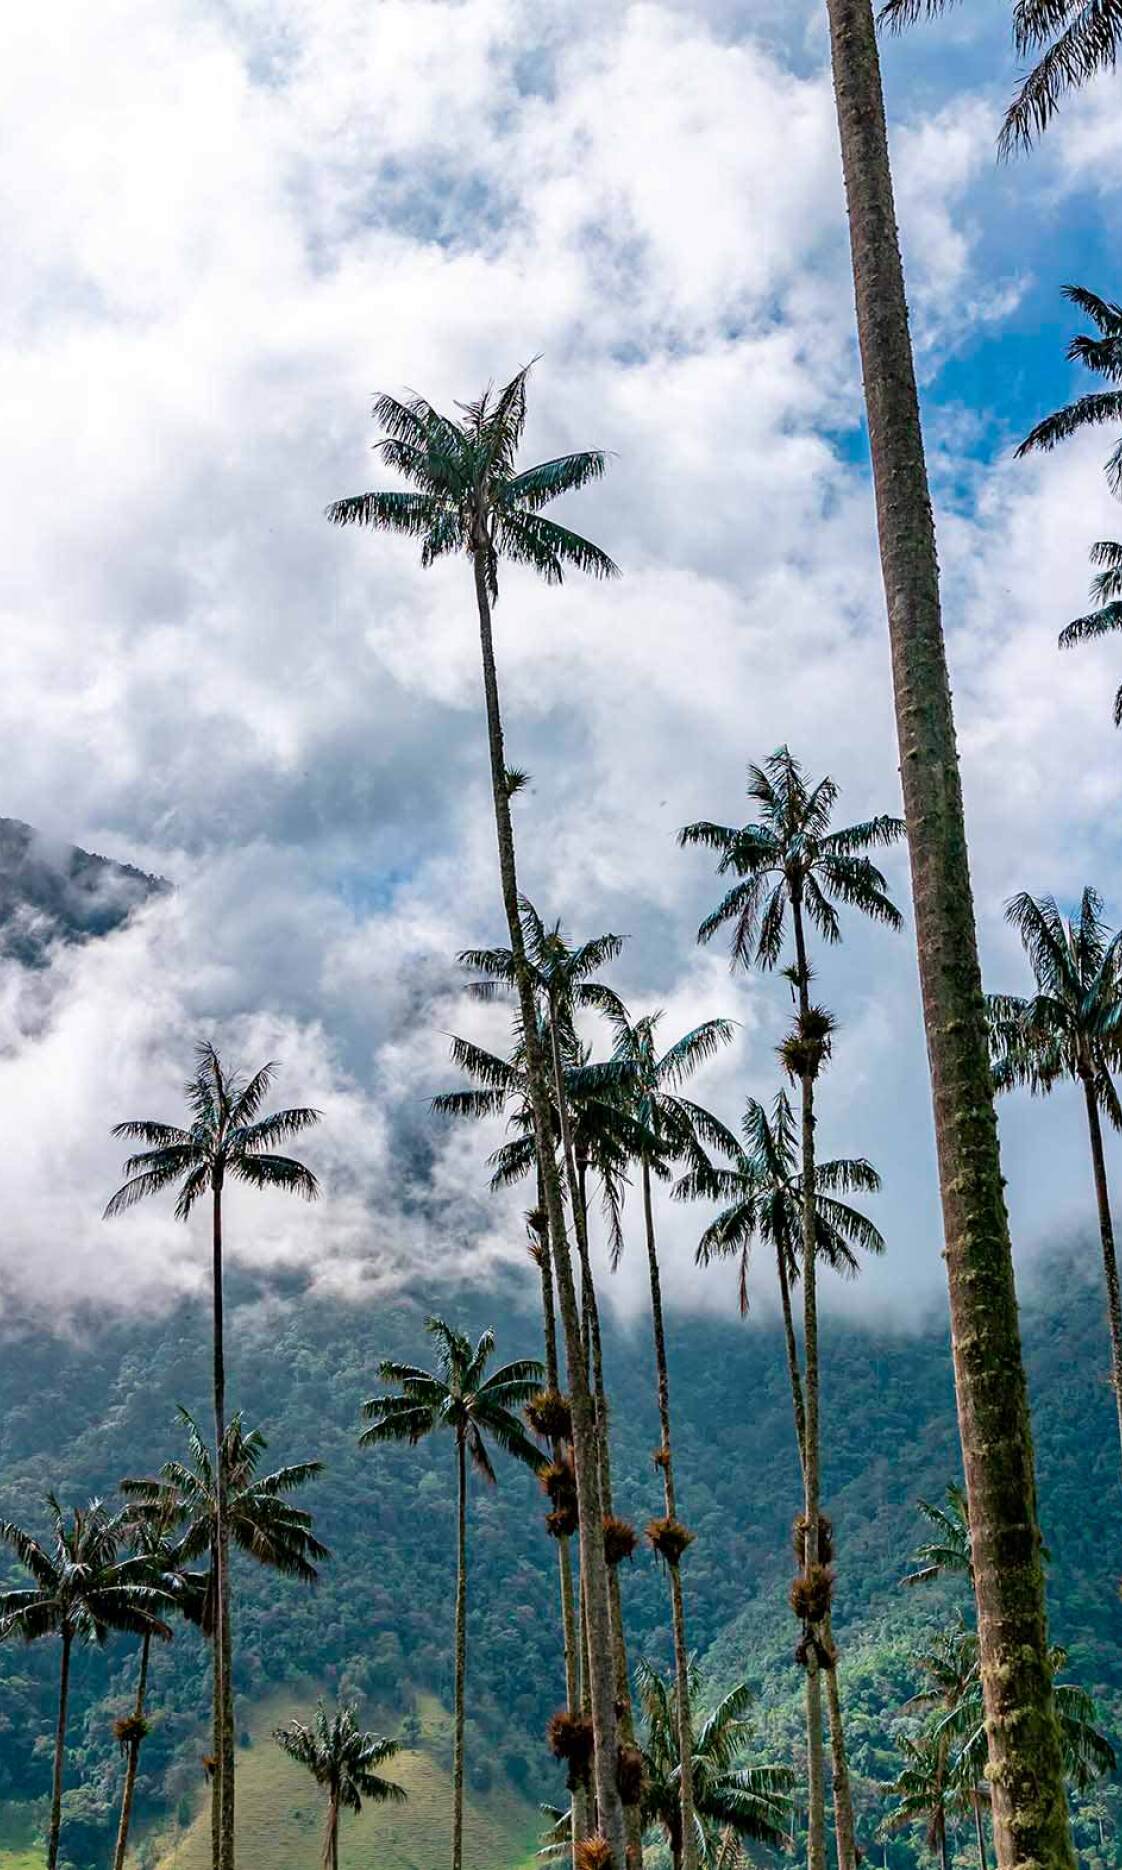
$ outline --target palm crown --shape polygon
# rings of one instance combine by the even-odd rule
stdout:
[[[232,1418],[226,1429],[223,1452],[226,1483],[226,1523],[231,1541],[258,1563],[311,1585],[319,1577],[315,1566],[330,1556],[328,1549],[313,1535],[311,1513],[292,1504],[289,1496],[322,1471],[322,1463],[315,1461],[292,1464],[262,1475],[258,1470],[268,1443],[258,1430],[246,1431],[240,1415]],[[132,1478],[121,1482],[121,1491],[133,1505],[133,1512],[183,1527],[176,1548],[179,1564],[212,1557],[217,1531],[218,1500],[213,1458],[195,1420],[182,1407],[178,1413],[187,1435],[189,1459],[165,1462],[157,1478]],[[213,1564],[199,1583],[205,1592],[200,1618],[205,1634],[213,1636],[216,1613]]]
[[[605,552],[584,537],[543,516],[543,509],[557,498],[603,476],[608,456],[596,449],[567,454],[518,471],[517,459],[525,424],[527,380],[531,366],[524,367],[499,391],[490,386],[477,401],[456,405],[456,416],[442,415],[420,396],[404,402],[386,394],[376,398],[372,413],[385,435],[374,447],[383,462],[411,484],[411,490],[373,491],[339,500],[327,507],[327,519],[339,525],[357,524],[408,535],[420,541],[422,566],[453,553],[481,554],[489,595],[497,600],[499,558],[530,566],[550,583],[560,583],[569,566],[601,578],[617,576],[617,567]]]
[[[321,1699],[310,1726],[294,1718],[287,1727],[274,1730],[275,1741],[288,1756],[307,1768],[319,1784],[331,1790],[343,1808],[360,1813],[363,1799],[400,1802],[407,1797],[402,1787],[381,1777],[375,1769],[397,1754],[398,1742],[363,1731],[357,1723],[355,1705],[346,1703],[329,1716]]]
[[[206,1041],[196,1047],[197,1069],[183,1091],[192,1119],[188,1129],[159,1121],[131,1120],[114,1126],[112,1136],[142,1142],[146,1147],[125,1161],[125,1181],[106,1206],[107,1218],[124,1212],[146,1197],[178,1184],[177,1217],[185,1220],[204,1191],[222,1186],[226,1176],[259,1187],[281,1188],[313,1201],[320,1191],[316,1177],[302,1162],[276,1152],[276,1147],[318,1123],[321,1114],[313,1108],[291,1108],[263,1116],[259,1114],[277,1067],[267,1062],[247,1080],[226,1070],[212,1043]]]
[[[703,1232],[696,1251],[697,1264],[707,1265],[713,1258],[738,1258],[740,1312],[748,1311],[751,1249],[757,1239],[769,1245],[781,1259],[787,1280],[798,1278],[803,1228],[803,1183],[794,1118],[787,1095],[781,1089],[769,1115],[762,1103],[749,1098],[741,1124],[743,1145],[733,1142],[729,1165],[690,1170],[674,1187],[674,1199],[717,1199],[726,1204]],[[874,1193],[880,1189],[880,1176],[865,1158],[829,1160],[815,1164],[817,1255],[844,1277],[858,1272],[857,1250],[878,1254],[884,1251],[884,1238],[867,1216],[837,1197],[853,1192]]]
[[[412,1365],[385,1359],[378,1368],[383,1380],[399,1385],[398,1392],[372,1398],[363,1405],[363,1414],[371,1425],[359,1436],[362,1447],[400,1440],[414,1444],[438,1428],[451,1429],[485,1479],[493,1483],[496,1478],[487,1445],[488,1438],[524,1464],[536,1470],[542,1463],[542,1451],[528,1438],[516,1413],[542,1388],[542,1364],[532,1359],[513,1360],[487,1376],[487,1366],[494,1349],[494,1333],[486,1330],[475,1343],[435,1316],[425,1322],[437,1350],[437,1370],[433,1373]]]
[[[164,1586],[146,1554],[118,1557],[125,1532],[121,1515],[111,1515],[98,1499],[85,1509],[74,1509],[68,1518],[53,1494],[47,1496],[50,1531],[46,1544],[11,1522],[0,1523],[0,1537],[34,1581],[31,1587],[0,1592],[0,1638],[15,1634],[30,1642],[49,1634],[101,1644],[111,1630],[171,1638],[165,1616],[174,1606],[171,1591]]]
[[[801,766],[784,746],[760,765],[749,766],[747,794],[760,808],[760,821],[735,828],[701,820],[683,828],[678,837],[682,845],[701,845],[718,853],[718,874],[738,879],[699,927],[699,940],[707,942],[723,927],[733,925],[732,963],[774,968],[782,953],[788,909],[797,904],[823,939],[832,944],[841,938],[837,904],[851,906],[894,929],[901,926],[901,916],[887,894],[886,879],[866,853],[873,848],[889,846],[905,836],[903,820],[883,815],[839,830],[829,828],[839,789],[829,776],[810,787]]]
[[[703,1712],[704,1683],[695,1663],[689,1669],[695,1821],[699,1864],[715,1866],[727,1828],[741,1838],[782,1847],[789,1825],[792,1772],[784,1767],[750,1764],[747,1755],[753,1731],[747,1717],[753,1694],[747,1681],[735,1685],[708,1714]],[[673,1684],[643,1660],[637,1667],[637,1687],[645,1724],[641,1738],[645,1772],[643,1815],[647,1825],[660,1827],[670,1841],[675,1857],[680,1853],[680,1814],[678,1728]]]
[[[1084,428],[1122,421],[1122,365],[1122,306],[1106,301],[1082,286],[1067,285],[1062,294],[1092,320],[1098,335],[1079,333],[1071,339],[1067,349],[1068,360],[1079,363],[1113,387],[1081,395],[1037,423],[1017,449],[1018,458],[1035,451],[1049,451]],[[1113,492],[1122,491],[1122,441],[1118,442],[1107,459],[1106,473]]]
[[[915,1569],[902,1579],[906,1585],[934,1582],[948,1576],[964,1578],[973,1587],[973,1568],[966,1491],[960,1484],[952,1482],[947,1487],[944,1506],[921,1500],[917,1502],[918,1510],[933,1530],[934,1536],[916,1548],[912,1560]]]
[[[1110,935],[1102,919],[1102,900],[1092,888],[1085,888],[1076,917],[1064,918],[1052,896],[1036,899],[1025,892],[1011,899],[1006,918],[1018,929],[1032,968],[1037,990],[1033,996],[990,995],[987,1002],[995,1084],[999,1090],[1025,1084],[1033,1093],[1046,1094],[1062,1079],[1080,1079],[1090,1087],[1095,1100],[1116,1128],[1122,1128],[1122,1109],[1111,1073],[1122,1060],[1122,934]]]

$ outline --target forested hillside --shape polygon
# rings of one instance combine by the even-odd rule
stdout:
[[[239,1725],[247,1739],[253,1703],[308,1680],[359,1692],[386,1727],[410,1716],[418,1692],[450,1696],[455,1483],[452,1444],[360,1452],[360,1402],[378,1388],[377,1359],[418,1355],[426,1312],[436,1305],[470,1329],[494,1322],[502,1356],[537,1352],[539,1328],[527,1293],[512,1284],[503,1297],[425,1293],[329,1305],[274,1291],[236,1290],[233,1403],[268,1436],[267,1466],[318,1456],[327,1470],[305,1495],[332,1556],[315,1591],[243,1565],[237,1598]],[[697,1535],[686,1562],[691,1639],[715,1691],[746,1674],[756,1686],[760,1757],[797,1757],[801,1675],[792,1658],[795,1629],[785,1598],[793,1569],[789,1532],[800,1494],[780,1336],[770,1324],[672,1318],[670,1343],[681,1455],[683,1515]],[[882,1816],[876,1789],[897,1771],[890,1742],[894,1714],[916,1686],[908,1666],[909,1629],[947,1614],[952,1589],[902,1591],[898,1580],[921,1534],[914,1499],[938,1499],[957,1470],[950,1364],[942,1328],[906,1335],[827,1322],[824,1335],[826,1498],[838,1534],[837,1632],[844,1652],[863,1845],[873,1846]],[[34,1526],[49,1487],[67,1504],[113,1491],[121,1475],[151,1472],[183,1446],[176,1404],[206,1415],[207,1345],[204,1309],[186,1305],[168,1319],[107,1325],[91,1319],[76,1339],[29,1336],[8,1344],[0,1376],[0,1514]],[[1108,1732],[1122,1730],[1122,1637],[1111,1399],[1104,1381],[1101,1302],[1090,1260],[1057,1260],[1031,1286],[1025,1310],[1055,1634],[1070,1650],[1070,1674],[1098,1696]],[[473,1487],[469,1776],[476,1795],[501,1784],[533,1799],[559,1797],[563,1782],[543,1743],[544,1722],[565,1696],[556,1623],[554,1549],[543,1530],[544,1501],[531,1478],[506,1465],[497,1488]],[[112,1637],[105,1651],[80,1654],[70,1797],[66,1818],[67,1857],[88,1870],[107,1861],[121,1771],[111,1720],[126,1710],[136,1662],[129,1638]],[[143,1751],[139,1797],[147,1821],[191,1817],[199,1800],[209,1691],[201,1643],[187,1631],[154,1655],[151,1694],[156,1726]],[[612,1329],[607,1340],[619,1509],[640,1528],[662,1509],[648,1339],[644,1325]],[[48,1787],[54,1656],[6,1644],[1,1657],[0,1800],[42,1799]],[[622,1572],[633,1654],[669,1662],[662,1579],[645,1548]],[[894,1866],[915,1862],[916,1836],[906,1832],[883,1848]],[[1088,1807],[1079,1836],[1099,1851],[1097,1808]]]

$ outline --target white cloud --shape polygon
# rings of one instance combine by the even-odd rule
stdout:
[[[470,586],[461,563],[421,576],[407,546],[328,529],[322,505],[372,477],[370,392],[412,384],[445,403],[541,351],[527,446],[542,453],[595,441],[616,451],[609,480],[570,509],[625,565],[618,587],[545,590],[512,573],[496,616],[512,758],[535,776],[518,809],[526,889],[579,932],[610,925],[633,938],[619,977],[638,1005],[664,1004],[668,1030],[711,1011],[731,1010],[744,1030],[701,1087],[733,1121],[747,1090],[772,1095],[783,989],[735,979],[692,936],[717,887],[705,862],[673,846],[685,819],[741,814],[743,765],[781,740],[842,780],[847,812],[893,809],[899,793],[869,489],[848,445],[860,410],[842,201],[820,30],[800,17],[792,59],[742,30],[729,7],[566,3],[546,17],[526,0],[279,0],[146,9],[138,0],[64,1],[47,16],[15,15],[0,29],[5,178],[0,213],[8,270],[0,333],[6,447],[0,469],[0,683],[7,813],[175,877],[178,894],[103,946],[60,955],[46,977],[0,980],[0,1104],[11,1149],[4,1276],[15,1304],[106,1296],[147,1304],[200,1278],[200,1242],[153,1208],[110,1231],[97,1218],[118,1166],[106,1126],[132,1110],[172,1111],[195,1033],[213,1027],[238,1054],[280,1053],[284,1097],[323,1103],[326,1121],[310,1148],[331,1196],[312,1213],[273,1203],[234,1214],[234,1256],[310,1265],[320,1281],[473,1273],[521,1256],[518,1202],[487,1204],[482,1139],[432,1128],[424,1103],[447,1078],[442,1030],[461,1016],[448,963],[458,946],[499,935]],[[1048,637],[1073,585],[1071,531],[1095,487],[1093,462],[1076,452],[1036,473],[982,475],[980,505],[942,528],[981,907],[996,945],[995,905],[1012,881],[1062,879],[1103,850],[1098,828],[1117,795],[1103,684],[1110,652],[1057,665]],[[879,1161],[891,1259],[845,1301],[864,1309],[940,1282],[926,1081],[909,941],[857,932],[820,973],[844,1026],[822,1125],[829,1147]],[[987,266],[993,106],[974,91],[952,103],[905,97],[895,140],[913,296],[927,364],[1008,308],[1020,280]],[[675,1293],[723,1304],[689,1267],[696,1217],[674,1207],[661,1218]],[[1056,1177],[1024,1216],[1038,1236],[1068,1204]]]

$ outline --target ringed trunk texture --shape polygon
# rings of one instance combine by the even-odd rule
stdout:
[[[971,1530],[997,1857],[1000,1870],[1029,1865],[1065,1870],[1074,1863],[1049,1668],[1031,1430],[1003,1189],[952,709],[940,613],[938,567],[896,222],[878,51],[871,0],[826,0],[889,631],[922,997],[932,1086],[949,1287],[955,1381]]]
[[[114,1856],[114,1870],[124,1870],[139,1761],[141,1735],[135,1734],[129,1739],[120,1818]],[[152,1635],[145,1633],[141,1643],[137,1691],[134,1704],[134,1718],[138,1721],[143,1718],[145,1704]]]
[[[683,1870],[696,1870],[697,1862],[693,1788],[693,1742],[689,1688],[689,1655],[687,1646],[680,1562],[667,1563],[670,1587],[675,1671],[677,1728],[679,1755]],[[660,1274],[655,1233],[649,1163],[645,1159],[642,1166],[642,1188],[655,1354],[666,1517],[677,1521],[676,1491],[673,1470],[669,1386]]]
[[[1122,1306],[1112,1218],[1103,1146],[1100,1115],[1091,1078],[1087,1075],[1082,1079],[1086,1106],[1097,1204],[1111,1346],[1111,1382],[1115,1397],[1121,1447],[1122,1443]]]
[[[803,1449],[804,1505],[804,1572],[817,1565],[820,1506],[819,1376],[816,1274],[817,1259],[815,1155],[814,1078],[809,1070],[800,1075],[801,1103],[804,1341],[805,1375],[805,1441]],[[821,1678],[816,1643],[818,1628],[812,1629],[806,1661],[808,1799],[807,1870],[826,1870],[824,1771]],[[800,1017],[804,1019],[809,1009],[809,973],[800,902],[796,895],[792,901]]]
[[[463,1435],[457,1435],[457,1582],[456,1586],[453,1775],[452,1870],[462,1870],[463,1838],[464,1740],[466,1667],[466,1591],[467,1571],[466,1500],[467,1490],[466,1447]]]
[[[232,1664],[233,1654],[231,1626],[230,1559],[229,1529],[227,1524],[223,1529],[222,1573],[226,1583],[221,1604],[221,1620],[224,1662],[221,1719],[222,1746],[221,1759],[221,1870],[234,1870],[235,1854],[235,1711]]]
[[[61,1821],[61,1807],[68,1710],[72,1637],[70,1630],[63,1630],[61,1642],[61,1654],[55,1742],[53,1764],[52,1789],[48,1841],[47,1870],[56,1870],[59,1848]]]
[[[537,1150],[542,1175],[566,1349],[580,1528],[581,1576],[588,1628],[589,1688],[595,1747],[595,1785],[599,1825],[612,1854],[612,1870],[625,1865],[625,1839],[622,1808],[616,1781],[617,1724],[615,1708],[615,1667],[600,1511],[596,1428],[581,1335],[580,1315],[551,1134],[551,1108],[547,1073],[538,1033],[532,981],[524,949],[486,569],[489,539],[480,521],[472,555],[480,630],[481,654],[501,886],[515,976]]]

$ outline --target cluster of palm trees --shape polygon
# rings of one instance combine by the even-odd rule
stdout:
[[[881,1826],[882,1834],[919,1824],[942,1870],[949,1870],[949,1821],[968,1812],[973,1822],[979,1870],[988,1870],[985,1816],[991,1793],[986,1775],[987,1747],[977,1631],[968,1615],[959,1607],[948,1622],[936,1627],[912,1657],[921,1685],[904,1706],[911,1719],[896,1738],[901,1756],[900,1772],[886,1791],[893,1802]],[[967,1501],[963,1489],[952,1483],[941,1506],[920,1500],[919,1509],[934,1533],[917,1551],[904,1585],[929,1584],[947,1578],[969,1587],[973,1580]],[[1067,1784],[1080,1793],[1117,1766],[1114,1749],[1097,1726],[1097,1712],[1091,1696],[1076,1683],[1054,1680],[1054,1696]],[[1053,1675],[1057,1678],[1067,1665],[1066,1653],[1055,1644],[1049,1653]]]

